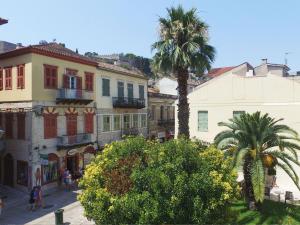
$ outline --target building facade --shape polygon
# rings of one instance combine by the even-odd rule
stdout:
[[[223,70],[223,73],[215,74],[213,78],[197,87],[194,91],[188,95],[188,99],[190,108],[190,118],[189,122],[190,132],[190,136],[212,143],[215,136],[225,128],[218,126],[218,122],[226,122],[232,117],[245,112],[252,113],[258,111],[265,113],[269,113],[271,117],[284,119],[282,123],[286,124],[300,133],[300,117],[298,116],[300,112],[300,81],[299,76],[294,76],[288,75],[289,68],[284,65],[267,63],[265,60],[261,65],[254,68],[247,63],[228,69]],[[288,188],[287,190],[298,191],[293,182],[284,174],[282,170],[278,169],[277,174],[277,183],[279,187],[284,186]],[[297,167],[296,172],[300,175],[300,168]],[[176,134],[178,131],[177,122],[175,123],[176,129]]]
[[[148,88],[149,113],[149,137],[152,139],[159,139],[163,141],[174,137],[175,123],[175,119],[174,103],[177,98],[177,95],[169,95],[160,93],[158,89]]]
[[[100,64],[86,57],[80,55],[56,43],[45,44],[28,46],[4,53],[0,55],[0,125],[5,131],[5,150],[1,153],[0,178],[1,183],[15,187],[26,189],[36,185],[43,185],[45,190],[57,186],[62,171],[66,168],[73,174],[90,162],[98,149],[106,143],[118,139],[130,129],[138,129],[139,133],[147,134],[142,130],[147,130],[145,123],[147,100],[145,89],[147,85],[147,79],[140,74],[131,73],[119,68],[104,64]],[[117,93],[117,82],[123,82],[123,96],[121,87]],[[142,86],[144,86],[144,95],[142,95]]]

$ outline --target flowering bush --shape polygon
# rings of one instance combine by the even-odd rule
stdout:
[[[233,199],[237,193],[236,176],[231,170],[229,161],[225,159],[222,152],[211,146],[205,149],[199,149],[197,143],[184,139],[173,140],[162,144],[148,141],[140,137],[136,137],[113,143],[107,146],[102,153],[87,168],[84,176],[80,183],[82,190],[79,199],[84,208],[87,217],[94,220],[96,224],[182,224],[193,223],[202,224],[221,223],[226,220],[224,213],[228,209],[229,201]]]

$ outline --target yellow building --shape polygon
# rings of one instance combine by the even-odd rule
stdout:
[[[23,188],[31,187],[37,185],[42,185],[47,189],[58,185],[64,169],[68,169],[74,175],[90,161],[97,149],[110,141],[120,139],[123,134],[135,132],[147,135],[146,117],[147,107],[147,97],[146,92],[147,80],[142,74],[112,65],[97,62],[76,53],[60,44],[50,43],[19,48],[0,55],[0,125],[5,131],[6,146],[1,154],[0,179],[1,183],[12,186]]]

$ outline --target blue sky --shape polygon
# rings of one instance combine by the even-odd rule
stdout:
[[[74,49],[78,48],[80,53],[88,51],[95,51],[101,54],[118,53],[122,52],[151,57],[151,44],[157,40],[158,17],[166,15],[166,7],[174,6],[181,4],[187,9],[194,7],[198,9],[200,17],[210,25],[210,42],[217,50],[217,56],[213,67],[238,65],[243,62],[247,61],[254,65],[260,64],[260,58],[266,58],[273,63],[284,63],[284,52],[291,52],[288,56],[288,64],[293,71],[300,70],[300,43],[300,31],[299,27],[300,21],[300,1],[296,0],[204,0],[117,0],[113,1],[105,0],[28,0],[24,1],[16,0],[1,1],[0,17],[9,19],[9,23],[0,27],[0,40],[10,41],[15,43],[20,42],[26,45],[37,43],[41,40],[51,41],[55,38],[59,42],[65,43],[67,47]]]

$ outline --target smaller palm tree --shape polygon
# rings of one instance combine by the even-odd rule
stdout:
[[[260,203],[264,201],[265,179],[265,173],[267,169],[273,168],[276,166],[281,167],[288,175],[299,189],[299,179],[292,164],[300,165],[298,158],[297,151],[300,150],[300,141],[297,132],[285,125],[277,124],[284,119],[275,120],[267,114],[261,115],[260,111],[252,114],[245,113],[239,116],[232,118],[229,123],[221,122],[218,126],[226,126],[228,129],[219,133],[215,138],[216,145],[221,149],[226,150],[227,154],[233,157],[233,167],[239,168],[243,165],[243,169],[245,184],[245,195],[248,203],[253,202]]]

